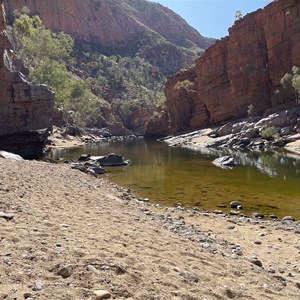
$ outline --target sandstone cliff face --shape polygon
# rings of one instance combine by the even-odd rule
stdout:
[[[186,130],[197,129],[246,116],[248,107],[252,103],[255,113],[261,113],[271,106],[271,99],[274,91],[280,87],[280,80],[286,72],[290,72],[293,65],[300,65],[300,0],[280,0],[270,4],[264,8],[247,15],[236,23],[229,31],[229,36],[217,41],[214,45],[207,49],[204,55],[196,61],[196,66],[187,72],[179,73],[168,79],[166,86],[167,106],[170,116],[170,131],[174,133]],[[183,88],[179,90],[175,88],[178,81],[183,81],[187,79],[193,83],[193,87],[187,90]]]
[[[48,90],[46,86],[38,85],[27,82],[23,75],[15,70],[13,63],[13,52],[5,32],[6,19],[2,0],[0,0],[0,80],[1,84],[0,89],[0,149],[15,152],[25,157],[34,156],[42,152],[48,129],[51,125],[51,117],[54,104],[54,95]]]
[[[214,40],[203,37],[180,17],[172,11],[156,3],[145,0],[64,0],[57,1],[41,0],[5,0],[6,8],[11,16],[14,9],[19,9],[26,5],[32,13],[40,15],[45,25],[55,31],[63,31],[75,38],[78,45],[85,50],[95,49],[107,55],[117,54],[124,55],[134,55],[139,52],[143,56],[167,72],[173,72],[183,66],[191,63],[191,57],[212,44]]]

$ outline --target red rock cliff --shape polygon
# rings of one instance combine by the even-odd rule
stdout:
[[[126,55],[135,55],[138,51],[154,64],[161,65],[173,62],[173,66],[166,68],[170,71],[177,69],[191,60],[195,46],[199,51],[206,48],[212,44],[213,40],[202,36],[179,16],[169,9],[159,4],[145,0],[62,0],[58,1],[40,0],[5,0],[5,5],[11,16],[14,9],[19,9],[26,5],[32,13],[40,15],[45,25],[49,28],[55,31],[63,31],[71,35],[85,50],[95,49],[107,55],[117,54]],[[165,51],[173,55],[166,58]]]
[[[300,0],[278,0],[255,12],[247,15],[236,23],[229,31],[229,36],[218,41],[212,46],[206,50],[204,55],[196,61],[196,67],[184,73],[179,73],[168,79],[166,86],[167,106],[170,116],[171,132],[174,133],[186,130],[192,130],[246,116],[248,107],[251,103],[256,113],[263,112],[271,105],[271,98],[274,92],[280,85],[280,80],[286,72],[290,72],[293,65],[300,65]],[[187,89],[175,87],[177,83],[188,79],[193,85]]]
[[[6,19],[2,0],[0,0],[0,95],[0,149],[14,152],[26,157],[34,156],[42,152],[48,129],[51,125],[52,110],[54,103],[54,95],[43,85],[38,85],[30,83],[25,79],[23,75],[15,70],[13,62],[13,52],[5,32]]]

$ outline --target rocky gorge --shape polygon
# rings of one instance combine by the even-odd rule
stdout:
[[[279,0],[271,3],[264,8],[249,14],[238,20],[229,30],[229,36],[218,40],[215,44],[205,51],[204,55],[196,60],[196,66],[176,74],[168,79],[165,89],[167,110],[170,118],[169,133],[174,134],[186,131],[190,131],[221,124],[247,116],[247,111],[251,105],[254,115],[262,114],[272,107],[280,106],[281,103],[277,102],[274,92],[281,89],[281,79],[285,73],[291,72],[292,67],[300,64],[300,2],[296,0]]]
[[[200,53],[214,42],[214,39],[203,37],[182,18],[171,10],[157,3],[143,0],[95,0],[81,1],[77,0],[69,1],[50,2],[45,0],[4,0],[5,6],[9,16],[12,20],[14,10],[27,6],[32,13],[40,16],[46,27],[54,31],[62,31],[72,36],[80,49],[79,54],[83,51],[97,51],[107,55],[133,56],[138,53],[154,66],[170,73],[190,64],[192,60],[192,56]]]
[[[28,82],[22,73],[18,72],[15,66],[14,53],[8,39],[5,31],[6,21],[6,17],[3,5],[3,1],[0,1],[0,79],[1,83],[0,96],[0,103],[1,107],[0,114],[0,146],[1,150],[6,150],[20,154],[25,157],[33,157],[43,153],[43,149],[48,136],[48,132],[51,127],[52,112],[54,105],[54,95],[50,92],[46,86]]]

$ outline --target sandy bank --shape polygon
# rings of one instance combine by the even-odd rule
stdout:
[[[299,299],[300,263],[299,222],[262,222],[200,212],[158,207],[136,201],[127,191],[103,179],[91,177],[76,170],[72,170],[66,165],[55,165],[32,161],[9,161],[0,158],[0,211],[15,214],[12,220],[0,219],[0,299],[23,299],[26,292],[33,299],[95,299],[94,290],[106,290],[111,294],[113,299],[155,299],[159,300],[182,299]],[[65,279],[57,273],[65,266],[69,266],[70,273]],[[255,256],[262,264],[262,268],[250,262],[248,258]]]

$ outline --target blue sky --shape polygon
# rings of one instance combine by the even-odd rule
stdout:
[[[254,11],[267,5],[271,1],[263,0],[151,0],[152,2],[156,2],[170,8],[182,17],[192,26],[196,29],[204,36],[209,37],[220,38],[228,35],[228,28],[231,27],[235,19],[235,12],[239,10],[244,14]]]

